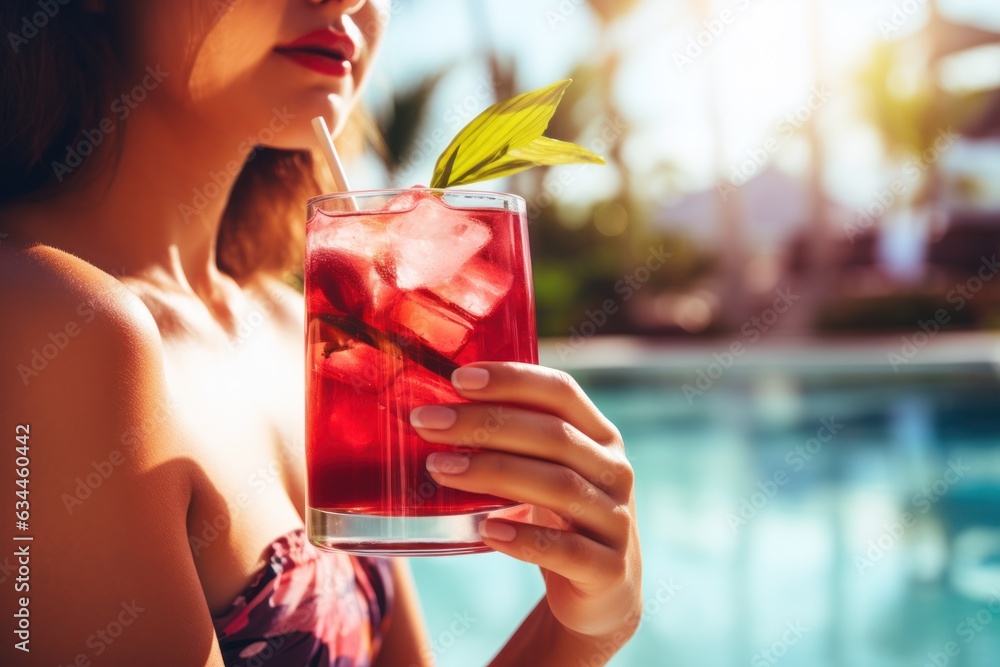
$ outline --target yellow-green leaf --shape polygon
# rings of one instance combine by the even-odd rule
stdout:
[[[578,163],[605,164],[605,159],[582,147],[572,143],[559,141],[543,136],[520,148],[510,151],[471,174],[468,178],[453,180],[448,185],[456,186],[498,178],[538,166],[547,166]]]
[[[583,162],[601,164],[603,160],[589,151],[573,144],[545,138],[543,135],[571,80],[564,80],[539,90],[523,94],[490,107],[463,128],[438,159],[431,184],[435,189],[472,183],[511,174],[534,166]]]

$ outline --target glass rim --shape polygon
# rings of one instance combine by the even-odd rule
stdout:
[[[517,210],[525,210],[527,205],[523,197],[513,194],[494,191],[457,189],[451,188],[444,189],[440,188],[388,188],[386,189],[352,190],[351,191],[320,195],[307,199],[306,206],[312,207],[322,202],[334,200],[383,197],[391,197],[410,192],[416,189],[435,194],[446,194],[493,198],[493,199],[511,201],[519,205]]]

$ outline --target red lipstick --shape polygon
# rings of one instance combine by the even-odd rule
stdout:
[[[343,77],[352,71],[352,60],[356,51],[356,47],[352,39],[347,35],[328,27],[304,35],[289,43],[276,47],[275,51],[304,67],[328,76]]]

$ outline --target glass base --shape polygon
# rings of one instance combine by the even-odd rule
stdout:
[[[529,508],[525,504],[474,513],[441,516],[393,517],[336,512],[307,508],[307,534],[311,543],[322,549],[371,556],[441,556],[489,552],[493,550],[482,542],[478,528],[480,522],[488,518],[521,518]]]

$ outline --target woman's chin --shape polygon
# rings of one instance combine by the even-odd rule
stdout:
[[[324,118],[331,131],[338,131],[345,123],[352,107],[352,97],[348,95],[315,89],[292,101],[287,107],[291,113],[296,114],[294,127],[304,127],[312,134],[311,123],[312,119],[320,116]]]

